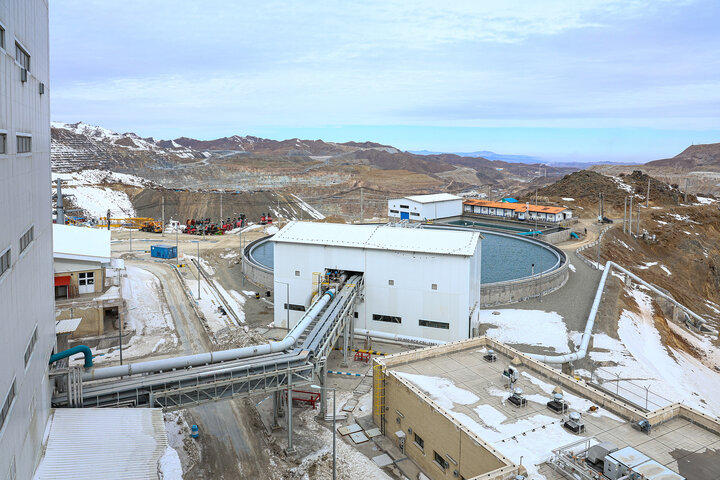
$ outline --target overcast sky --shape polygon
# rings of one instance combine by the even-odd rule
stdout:
[[[80,121],[157,138],[193,137],[202,138],[249,134],[279,139],[296,137],[343,141],[376,141],[411,150],[460,151],[488,150],[566,160],[650,160],[674,155],[692,143],[720,142],[720,8],[718,0],[472,0],[467,2],[427,0],[353,2],[185,0],[127,0],[123,1],[57,0],[51,2],[51,95],[53,120],[68,122]]]

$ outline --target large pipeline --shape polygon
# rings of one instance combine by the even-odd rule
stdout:
[[[298,337],[308,326],[326,305],[335,295],[334,289],[329,289],[323,295],[303,317],[300,321],[281,342],[271,341],[267,344],[257,345],[240,348],[191,355],[110,367],[96,368],[83,374],[82,381],[105,379],[144,373],[159,372],[229,361],[273,353],[281,352],[294,347]]]
[[[355,335],[380,339],[383,340],[389,340],[397,343],[419,345],[441,345],[446,343],[445,341],[411,336],[400,334],[396,334],[384,332],[361,329],[355,329],[354,331]]]
[[[627,269],[609,260],[605,265],[604,269],[587,321],[582,337],[580,346],[576,352],[570,354],[558,355],[525,354],[532,358],[546,363],[555,364],[561,364],[575,361],[584,358],[586,355],[600,303],[607,279],[612,268],[616,268],[637,282],[645,286],[655,293],[668,300],[696,320],[697,324],[702,324],[707,321],[678,302],[673,298],[653,285],[645,281]]]

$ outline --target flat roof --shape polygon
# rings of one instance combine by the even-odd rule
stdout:
[[[678,416],[653,427],[651,434],[642,433],[632,427],[632,423],[582,396],[581,389],[563,389],[564,400],[569,403],[570,411],[581,412],[586,432],[578,436],[563,428],[560,420],[564,417],[549,410],[545,404],[553,398],[552,390],[558,385],[525,363],[516,367],[520,372],[520,378],[515,386],[521,388],[527,401],[527,407],[517,408],[506,401],[509,396],[503,371],[511,364],[512,358],[498,351],[498,347],[491,344],[484,346],[475,339],[397,355],[397,363],[392,362],[393,356],[378,361],[386,364],[387,371],[425,394],[434,404],[435,408],[442,409],[462,425],[516,464],[520,461],[517,454],[525,454],[524,465],[533,459],[541,459],[536,469],[549,480],[565,480],[564,476],[556,472],[542,459],[549,457],[553,450],[582,439],[595,437],[599,442],[610,441],[619,448],[632,447],[680,475],[697,480],[716,480],[720,472],[716,453],[707,449],[720,450],[720,435]],[[682,470],[697,462],[701,466],[694,475],[683,474]],[[488,362],[482,358],[492,347],[497,357],[497,362]],[[588,408],[593,405],[599,408],[594,413],[588,412]]]
[[[56,334],[60,334],[73,333],[78,327],[82,319],[80,318],[74,318],[72,319],[68,319],[56,321],[56,328],[55,330]]]
[[[292,221],[273,236],[272,241],[280,243],[308,244],[370,249],[466,256],[474,255],[478,242],[482,237],[479,232],[413,228],[383,225],[357,225]]]
[[[466,205],[482,206],[492,208],[498,208],[512,210],[518,212],[522,212],[526,211],[544,213],[560,213],[569,209],[565,207],[542,205],[537,205],[520,203],[502,202],[474,199],[469,199],[462,202]]]
[[[123,408],[68,408],[54,410],[49,420],[49,434],[46,449],[34,476],[35,480],[82,478],[122,479],[158,479],[159,461],[169,447],[161,409]]]
[[[53,246],[54,258],[91,261],[106,263],[110,261],[111,253],[110,230],[67,225],[53,224]]]
[[[439,194],[418,195],[403,197],[404,198],[415,202],[422,203],[429,203],[449,201],[462,200],[462,197],[461,197],[447,193],[437,193]]]

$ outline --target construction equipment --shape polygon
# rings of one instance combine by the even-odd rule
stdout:
[[[153,220],[143,222],[139,230],[144,232],[157,233],[162,233],[162,227],[161,223]]]

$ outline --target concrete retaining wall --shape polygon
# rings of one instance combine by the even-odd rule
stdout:
[[[252,262],[248,259],[249,253],[255,246],[271,237],[271,235],[256,240],[245,246],[241,257],[242,267],[242,271],[248,280],[257,285],[265,288],[272,289],[274,285],[274,280],[273,270]]]

